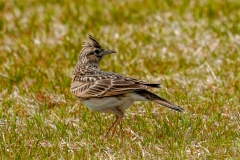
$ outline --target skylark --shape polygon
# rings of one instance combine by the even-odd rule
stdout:
[[[115,132],[117,126],[124,115],[124,111],[131,106],[134,101],[152,101],[159,104],[179,112],[180,112],[184,109],[148,91],[148,89],[153,88],[160,88],[159,84],[153,84],[132,78],[126,77],[115,73],[103,71],[99,70],[98,66],[100,61],[104,56],[110,54],[117,53],[113,50],[104,49],[90,34],[89,37],[90,42],[84,42],[72,77],[71,89],[71,93],[75,95],[85,106],[89,108],[100,112],[111,113],[116,115],[116,119],[106,132],[106,136],[112,130],[112,137]]]

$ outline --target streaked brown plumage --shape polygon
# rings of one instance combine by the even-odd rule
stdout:
[[[174,110],[180,112],[184,109],[146,90],[152,88],[159,88],[159,84],[151,84],[146,82],[131,78],[122,76],[115,73],[102,71],[98,69],[98,65],[100,61],[104,56],[108,54],[115,53],[115,51],[102,48],[100,44],[90,35],[89,36],[90,42],[84,42],[83,47],[79,56],[78,61],[75,67],[74,73],[72,79],[71,89],[70,89],[73,94],[77,96],[79,100],[81,100],[84,105],[91,109],[96,110],[102,112],[106,112],[111,113],[116,115],[116,119],[114,123],[110,126],[106,134],[107,135],[113,127],[112,135],[114,135],[117,125],[120,121],[124,114],[125,109],[129,108],[131,104],[135,101],[152,101]]]

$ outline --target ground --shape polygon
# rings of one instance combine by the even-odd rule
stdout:
[[[2,0],[0,4],[0,153],[1,159],[78,159],[79,157],[87,159],[234,159],[240,158],[240,38],[240,0],[189,1],[185,0],[181,1],[166,0],[166,1],[143,0],[101,1],[92,0],[84,1],[57,1],[23,0],[19,1],[9,0]],[[116,117],[108,114],[103,114],[89,110],[80,103],[69,91],[72,73],[80,51],[82,42],[87,41],[87,34],[93,35],[105,48],[116,50],[118,53],[104,58],[99,68],[110,71],[154,83],[161,83],[162,88],[151,91],[185,108],[183,113],[175,112],[153,103],[147,102],[136,103],[126,111],[126,115],[118,128],[113,138],[99,139]]]

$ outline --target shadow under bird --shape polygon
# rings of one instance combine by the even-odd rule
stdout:
[[[164,106],[176,111],[180,112],[184,109],[160,97],[155,94],[148,91],[148,89],[155,88],[160,88],[159,84],[153,84],[132,78],[123,76],[115,73],[110,72],[102,71],[98,68],[99,63],[104,56],[110,54],[117,53],[113,50],[104,49],[90,34],[89,36],[90,42],[84,42],[72,77],[72,81],[70,90],[85,106],[89,108],[100,112],[111,113],[116,115],[116,119],[107,131],[105,135],[107,136],[111,130],[113,136],[115,132],[117,126],[124,115],[124,111],[131,106],[134,101],[152,101],[156,103]]]

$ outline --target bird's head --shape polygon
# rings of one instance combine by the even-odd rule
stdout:
[[[91,42],[84,42],[82,46],[82,49],[79,56],[79,62],[80,60],[82,64],[89,64],[98,65],[98,64],[102,58],[104,56],[112,53],[116,53],[117,52],[113,50],[109,50],[102,48],[100,44],[90,35],[88,36],[90,41]]]

